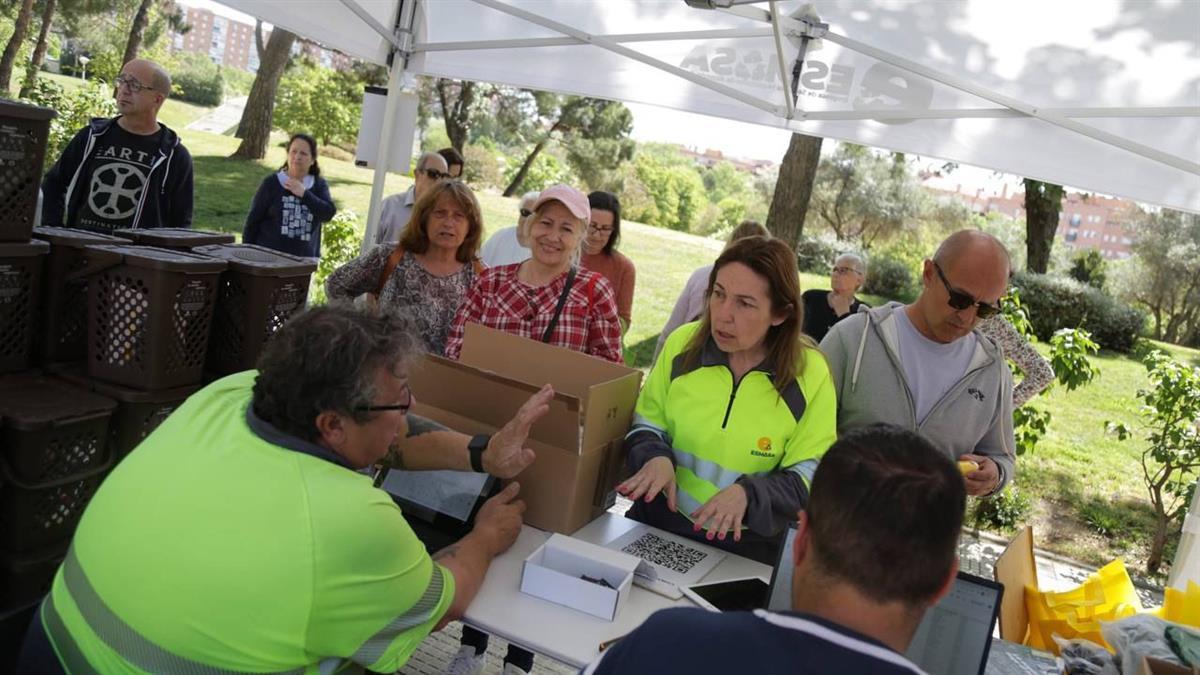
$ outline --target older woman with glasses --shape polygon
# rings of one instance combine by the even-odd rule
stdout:
[[[587,236],[583,245],[582,266],[599,273],[609,280],[616,294],[616,300],[622,335],[628,330],[631,321],[636,272],[633,261],[615,249],[620,239],[621,207],[617,196],[609,192],[595,191],[588,195],[591,214]]]
[[[801,295],[804,306],[804,319],[803,332],[819,342],[835,323],[857,312],[861,306],[870,307],[856,298],[856,292],[860,290],[865,280],[866,266],[862,258],[852,253],[844,253],[835,260],[830,277],[831,290],[810,289]]]

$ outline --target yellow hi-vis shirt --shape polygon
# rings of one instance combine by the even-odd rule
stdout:
[[[817,349],[805,349],[803,369],[781,394],[773,385],[770,370],[754,368],[735,383],[726,356],[710,338],[695,369],[685,369],[680,356],[701,324],[694,322],[680,327],[669,336],[641,392],[636,407],[633,431],[650,429],[664,436],[673,451],[676,466],[677,500],[680,514],[688,515],[742,476],[763,476],[778,470],[796,472],[808,487],[819,459],[836,439],[836,397],[826,360]]]
[[[268,442],[247,423],[247,412],[256,371],[224,377],[193,396],[154,432],[109,476],[85,511],[69,554],[41,611],[47,635],[68,672],[132,673],[329,672],[351,661],[374,671],[397,671],[446,612],[455,594],[452,574],[431,559],[387,494],[373,487],[370,478],[316,455]]]

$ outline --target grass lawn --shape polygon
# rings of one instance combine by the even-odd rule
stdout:
[[[1152,515],[1142,482],[1139,460],[1140,441],[1119,442],[1103,433],[1106,419],[1137,424],[1135,391],[1148,383],[1142,364],[1125,355],[1104,353],[1095,358],[1102,372],[1093,384],[1070,393],[1056,386],[1035,404],[1053,414],[1049,431],[1038,449],[1019,458],[1017,485],[1034,500],[1032,520],[1038,545],[1095,566],[1123,556],[1133,572],[1143,565],[1151,533]],[[646,369],[660,330],[689,274],[698,266],[711,262],[721,249],[721,242],[629,222],[623,224],[622,250],[637,263],[638,276],[632,325],[626,339],[628,363]],[[245,213],[261,178],[284,162],[284,149],[272,146],[265,161],[254,163],[226,159],[238,144],[234,138],[180,129],[195,160],[196,180],[195,227],[240,232]],[[365,223],[373,173],[347,162],[324,158],[320,163],[339,207],[357,211],[361,228]],[[488,232],[513,224],[517,200],[504,198],[491,191],[479,193]],[[801,278],[802,288],[828,288],[828,277],[804,274]],[[397,175],[388,176],[387,194],[407,189],[412,179]],[[1200,352],[1168,345],[1175,357],[1200,364]],[[866,298],[874,305],[882,299]],[[179,108],[171,114],[186,114]]]

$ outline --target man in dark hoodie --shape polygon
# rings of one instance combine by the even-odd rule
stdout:
[[[171,77],[160,65],[142,59],[135,59],[125,64],[115,82],[115,96],[120,115],[112,119],[97,118],[75,135],[42,182],[43,202],[42,225],[73,227],[104,232],[127,228],[190,227],[193,208],[193,171],[191,157],[176,133],[156,120],[159,112],[171,89]]]

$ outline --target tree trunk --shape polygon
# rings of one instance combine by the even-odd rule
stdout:
[[[1042,182],[1026,178],[1024,182],[1025,194],[1027,262],[1027,270],[1044,275],[1047,271],[1052,247],[1059,220],[1063,190],[1061,186]]]
[[[138,56],[146,27],[148,23],[150,7],[154,0],[142,0],[134,16],[121,64],[127,63]]]
[[[1156,514],[1155,530],[1151,548],[1146,563],[1146,572],[1150,575],[1156,575],[1161,567],[1167,536],[1167,530],[1171,520],[1164,514]]]
[[[806,215],[813,189],[823,138],[794,133],[782,162],[766,224],[767,229],[776,237],[782,240],[794,249],[800,243]]]
[[[550,135],[548,135],[536,144],[532,151],[525,160],[519,170],[510,183],[505,189],[503,193],[503,197],[511,197],[517,193],[524,180],[527,173],[532,164],[543,149]]]
[[[12,35],[0,59],[0,96],[9,97],[11,79],[15,61],[18,53],[25,39],[32,17],[33,0],[23,0],[14,27]]]
[[[453,100],[449,89],[451,81],[439,78],[436,86],[446,131],[451,144],[458,152],[462,153],[470,130],[470,115],[476,93],[476,83],[469,81],[459,81],[459,96]]]
[[[27,68],[26,73],[19,96],[24,98],[32,94],[32,89],[44,60],[48,45],[48,35],[52,25],[53,15],[57,5],[57,0],[47,0],[41,17],[41,24],[37,43],[29,64]]]
[[[264,158],[269,140],[277,89],[290,57],[291,49],[296,39],[296,35],[276,26],[272,32],[260,59],[260,64],[238,127],[238,134],[243,140],[231,157],[259,160]],[[255,31],[262,31],[260,22]]]

